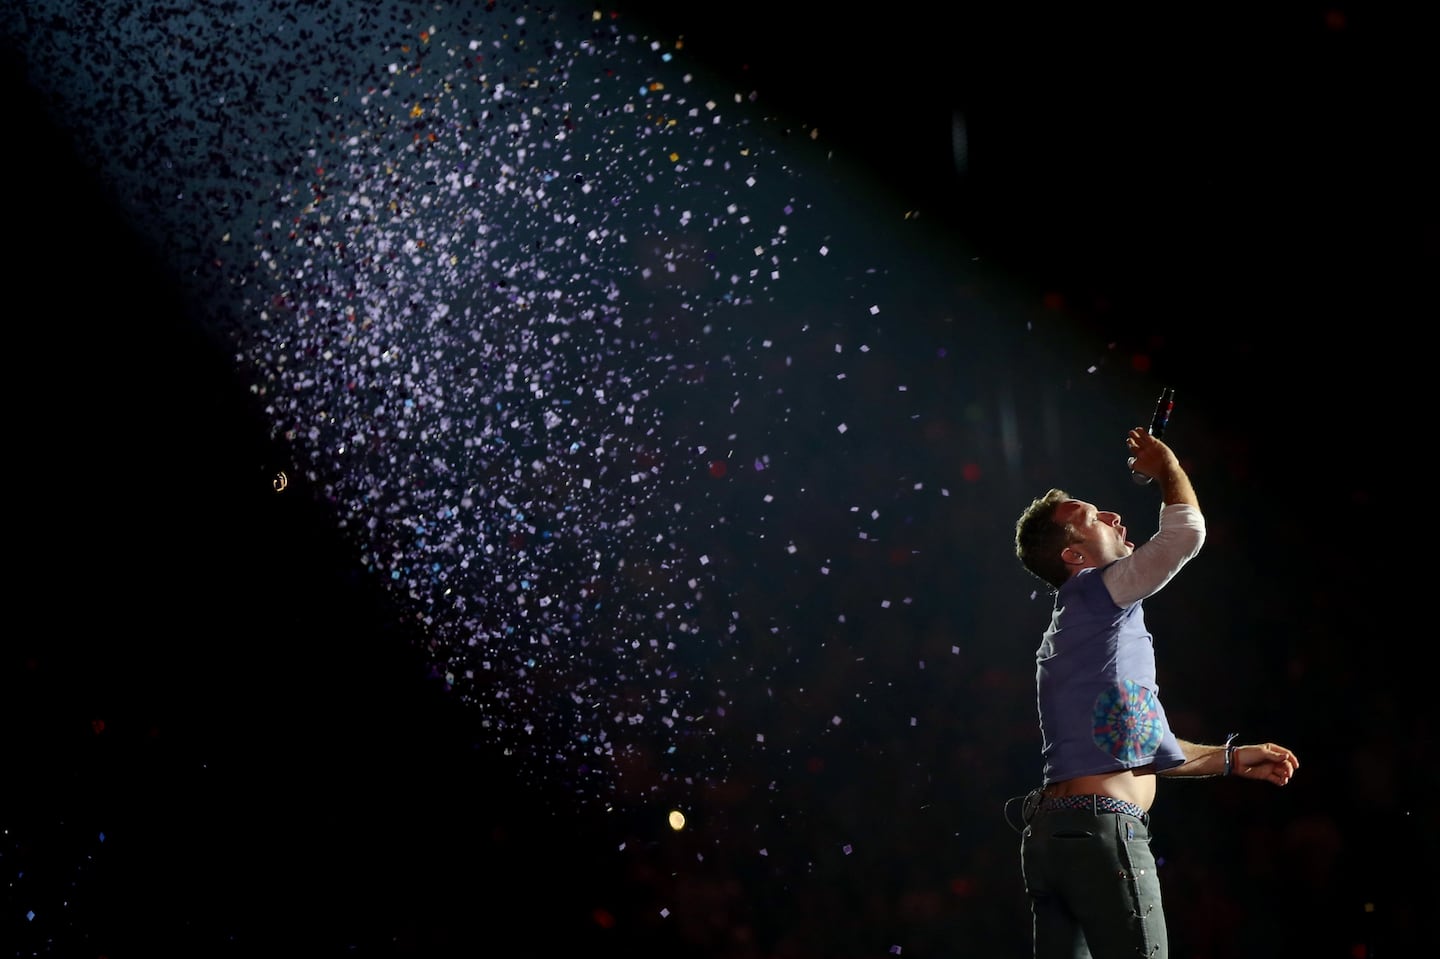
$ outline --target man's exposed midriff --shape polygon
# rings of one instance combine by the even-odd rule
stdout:
[[[1063,781],[1052,783],[1044,787],[1043,794],[1048,797],[1080,795],[1102,795],[1133,803],[1148,812],[1156,795],[1156,778],[1152,765],[1139,768],[1104,774],[1086,775]]]

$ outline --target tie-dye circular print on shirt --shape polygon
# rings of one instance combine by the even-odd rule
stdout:
[[[1164,725],[1157,697],[1151,689],[1129,680],[1123,680],[1121,684],[1106,691],[1097,698],[1094,711],[1093,739],[1096,745],[1113,757],[1123,762],[1130,763],[1154,756],[1158,750],[1164,734]]]

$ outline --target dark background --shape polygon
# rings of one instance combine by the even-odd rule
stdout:
[[[506,759],[410,644],[403,617],[346,559],[327,516],[302,496],[276,497],[269,480],[283,463],[222,352],[190,322],[188,306],[33,96],[16,95],[6,159],[11,205],[12,595],[5,667],[5,938],[13,955],[264,955],[284,944],[311,955],[481,955],[502,949],[583,948],[614,955],[869,956],[906,941],[905,955],[1022,955],[1016,840],[991,812],[1017,785],[1004,775],[972,799],[957,768],[1015,763],[1010,730],[935,746],[931,796],[890,797],[852,757],[813,787],[844,836],[893,817],[862,874],[777,875],[732,836],[701,849],[675,848],[643,809],[598,813],[519,785]],[[1402,876],[1436,850],[1424,646],[1428,342],[1433,321],[1434,213],[1418,19],[1340,4],[1096,10],[993,4],[841,15],[829,6],[732,3],[719,8],[631,3],[625,14],[685,40],[686,52],[762,95],[800,138],[813,127],[872,174],[878,204],[916,213],[937,238],[960,242],[1100,353],[1143,358],[1153,382],[1178,384],[1175,444],[1187,416],[1205,424],[1205,502],[1218,558],[1192,598],[1245,608],[1252,628],[1176,657],[1206,687],[1208,717],[1234,716],[1244,738],[1280,740],[1300,753],[1303,769],[1289,790],[1167,785],[1159,828],[1176,846],[1168,892],[1178,956],[1401,956],[1418,935],[1418,895]],[[964,694],[1029,701],[1030,639]],[[992,509],[1007,516],[1046,482],[1034,490],[995,489]],[[1044,625],[1033,609],[1016,611],[1020,631]],[[763,796],[762,769],[739,789]],[[161,404],[172,418],[136,415]]]

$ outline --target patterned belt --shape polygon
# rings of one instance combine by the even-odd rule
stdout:
[[[1098,794],[1086,794],[1042,798],[1040,809],[1051,810],[1078,810],[1091,812],[1097,814],[1106,812],[1133,816],[1148,823],[1148,814],[1137,804]]]

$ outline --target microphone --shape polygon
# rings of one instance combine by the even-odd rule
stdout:
[[[1174,406],[1174,388],[1165,387],[1162,391],[1155,408],[1149,429],[1149,433],[1156,438],[1162,437]],[[1132,478],[1137,484],[1144,485],[1151,483],[1152,478],[1144,474],[1132,470]],[[1135,457],[1130,457],[1127,464],[1133,466]]]

